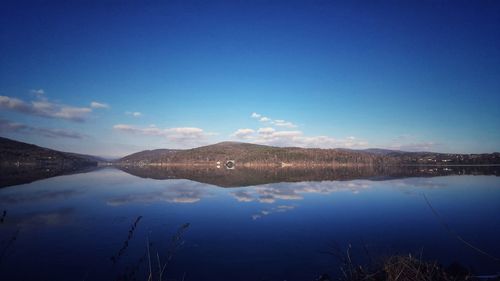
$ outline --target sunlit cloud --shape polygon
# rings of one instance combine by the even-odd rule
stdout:
[[[368,143],[355,137],[351,136],[339,139],[326,136],[305,136],[302,131],[296,130],[277,130],[271,127],[264,127],[257,130],[247,129],[240,129],[231,135],[234,138],[259,144],[270,145],[284,147],[295,147],[318,148],[367,148]]]
[[[7,96],[0,96],[0,108],[9,110],[29,115],[58,119],[62,119],[77,122],[82,122],[86,120],[91,112],[96,108],[103,108],[107,105],[101,103],[93,102],[91,103],[91,107],[78,107],[52,102],[45,97],[45,92],[41,89],[31,91],[37,96],[36,100],[27,102],[20,99]]]
[[[271,135],[276,131],[275,129],[270,127],[265,127],[267,128],[259,128],[257,131],[259,135],[267,136]]]
[[[275,120],[270,124],[276,125],[274,126],[289,128],[293,128],[297,127],[296,125],[291,122],[290,122],[283,120]]]
[[[253,135],[255,131],[252,129],[238,129],[238,130],[234,132],[231,136],[235,137],[239,139],[249,139]]]
[[[286,128],[295,128],[298,126],[291,122],[281,119],[273,119],[259,113],[253,112],[251,118],[256,119],[260,122],[266,125],[266,127],[262,127],[255,130],[250,128],[238,129],[230,136],[238,140],[247,141],[258,144],[269,145],[283,147],[327,148],[344,148],[359,149],[368,147],[368,142],[353,136],[342,138],[336,138],[328,136],[307,136],[300,130],[286,130]]]
[[[35,127],[24,124],[3,119],[0,118],[0,132],[5,133],[15,133],[35,135],[51,138],[59,138],[82,139],[86,137],[86,136],[78,132],[61,129],[55,129],[43,128]]]
[[[271,118],[255,112],[251,114],[251,116],[252,118],[257,119],[261,122],[266,124],[269,125],[280,127],[289,128],[295,128],[298,126],[294,124],[294,123],[280,119],[273,119]]]
[[[154,125],[147,127],[138,127],[130,125],[124,124],[119,124],[112,126],[115,130],[136,135],[151,136],[161,137],[165,138],[170,141],[187,146],[192,145],[203,143],[207,141],[208,137],[215,135],[215,133],[207,132],[200,128],[192,127],[163,128],[160,128]]]

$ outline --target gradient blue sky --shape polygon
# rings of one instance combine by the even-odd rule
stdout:
[[[191,147],[226,140],[236,140],[267,144],[317,147],[384,148],[469,153],[500,151],[500,1],[144,1],[132,2],[112,1],[8,1],[0,3],[0,135],[57,149],[109,156],[119,156],[144,149]]]

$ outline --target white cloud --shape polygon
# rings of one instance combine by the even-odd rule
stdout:
[[[338,139],[326,136],[315,136],[313,137],[301,137],[297,139],[299,146],[307,147],[328,148],[341,148],[358,149],[367,148],[368,142],[355,138],[351,137],[343,138]]]
[[[39,135],[44,137],[55,138],[64,138],[81,139],[85,138],[85,136],[77,132],[60,129],[39,128],[20,123],[14,122],[4,119],[0,119],[0,133],[13,133],[30,134],[34,134]]]
[[[351,136],[346,138],[338,139],[326,136],[305,136],[302,131],[296,130],[277,130],[271,127],[265,127],[257,129],[256,133],[251,129],[240,129],[235,132],[231,136],[238,139],[260,144],[287,147],[291,147],[326,148],[366,148],[368,144],[367,142]],[[241,130],[249,133],[245,134],[236,134]]]
[[[78,122],[84,122],[88,116],[92,112],[92,108],[86,107],[77,107],[51,102],[44,98],[40,98],[36,101],[26,102],[20,99],[6,96],[0,96],[0,108],[6,109],[26,114],[49,118],[61,119]]]
[[[270,127],[265,127],[267,128],[259,128],[257,132],[261,135],[272,135],[275,131],[275,129]]]
[[[200,144],[206,142],[208,136],[216,135],[214,133],[206,132],[202,129],[193,127],[162,128],[154,126],[156,125],[151,125],[148,127],[143,128],[125,124],[116,124],[113,128],[119,131],[140,135],[151,136],[163,137],[173,142],[186,146]]]
[[[247,139],[251,138],[251,136],[256,132],[252,129],[238,129],[238,130],[234,132],[231,136],[235,137],[239,139]]]
[[[109,105],[107,104],[94,101],[92,101],[90,105],[92,107],[90,108],[99,109],[105,109],[109,108]]]
[[[91,108],[83,107],[77,107],[62,105],[57,104],[46,101],[38,101],[31,103],[34,114],[44,117],[65,119],[68,120],[80,122],[84,121],[87,116],[92,110]]]
[[[165,129],[166,134],[167,132],[167,137],[172,140],[179,141],[190,140],[195,140],[202,139],[208,136],[213,135],[213,133],[208,133],[203,131],[205,130],[199,128],[189,127],[181,127],[179,128],[175,128]]]
[[[291,128],[295,128],[298,126],[291,122],[281,119],[277,119],[273,120],[273,119],[254,112],[255,113],[252,113],[251,117],[259,120],[260,122],[265,123],[269,125],[273,125],[278,127]]]
[[[127,111],[125,114],[132,116],[137,118],[142,117],[142,113],[140,112],[136,112],[138,111],[133,112]]]
[[[276,131],[270,135],[272,139],[273,138],[277,138],[290,139],[301,137],[302,137],[302,132],[300,131]]]
[[[295,128],[298,126],[290,122],[283,120],[275,120],[270,123],[272,124],[279,127],[294,128]]]

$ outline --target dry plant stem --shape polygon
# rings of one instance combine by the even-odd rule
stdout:
[[[473,245],[464,239],[459,235],[448,225],[431,204],[427,197],[426,196],[423,192],[423,196],[427,204],[438,220],[445,229],[453,236],[467,246],[472,249],[496,261],[496,262],[500,262],[500,258],[496,257],[481,249]]]
[[[148,233],[147,240],[147,248],[148,258],[149,272],[148,281],[152,280],[152,269],[151,264],[150,249],[149,244],[150,246],[149,239],[149,235]]]
[[[158,265],[159,275],[159,279],[160,281],[163,280],[162,277],[163,272],[161,267],[161,263],[159,254],[157,251],[157,259]]]

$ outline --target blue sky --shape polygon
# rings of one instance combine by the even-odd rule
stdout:
[[[470,153],[500,151],[500,3],[496,1],[256,1],[95,1],[3,1],[0,12],[0,135],[56,149],[109,156],[119,156],[144,149],[161,148],[184,148],[230,140],[285,146],[368,148],[375,147],[410,150]]]

